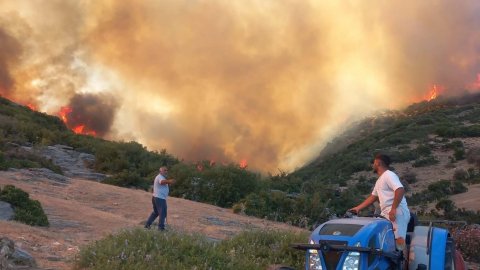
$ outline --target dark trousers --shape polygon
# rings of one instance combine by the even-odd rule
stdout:
[[[167,214],[167,204],[165,199],[161,199],[156,197],[152,197],[152,199],[153,211],[148,219],[146,224],[145,227],[150,227],[154,220],[158,217],[159,217],[159,221],[158,228],[160,230],[164,230],[165,228],[165,221]]]

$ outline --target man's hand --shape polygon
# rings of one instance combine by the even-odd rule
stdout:
[[[389,220],[391,221],[395,221],[396,219],[396,208],[394,208],[392,207],[389,213]]]
[[[352,208],[347,211],[354,213],[358,215],[360,211],[360,209],[357,205],[357,207]]]

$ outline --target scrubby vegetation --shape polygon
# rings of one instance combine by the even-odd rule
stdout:
[[[452,230],[453,234],[457,248],[461,251],[462,255],[466,261],[477,262],[475,263],[480,263],[480,252],[479,254],[480,246],[480,229],[473,227],[468,227],[460,229],[456,230]]]
[[[0,97],[0,170],[11,168],[18,168],[45,167],[61,174],[61,169],[50,161],[25,150],[24,148],[33,147],[33,148],[57,144],[69,145],[79,151],[94,154],[96,158],[95,164],[91,164],[97,171],[111,175],[106,183],[122,186],[148,189],[152,178],[161,165],[171,166],[179,162],[178,159],[169,154],[164,150],[159,152],[149,151],[139,143],[133,142],[112,142],[90,136],[75,134],[67,128],[60,118],[31,110]]]
[[[254,269],[266,269],[267,265],[279,264],[292,266],[299,270],[303,265],[304,254],[290,248],[290,244],[296,242],[302,242],[309,237],[305,234],[277,231],[256,231],[244,232],[231,239],[218,242],[213,242],[201,236],[171,231],[165,233],[154,231],[149,231],[137,229],[122,232],[116,235],[111,235],[82,249],[76,263],[77,269],[157,269],[237,269],[241,270]]]
[[[430,184],[427,189],[421,192],[415,193],[407,199],[410,205],[414,206],[422,203],[433,202],[440,199],[448,197],[448,196],[465,192],[469,189],[459,181],[440,180],[440,181]]]
[[[110,175],[104,183],[121,186],[148,189],[160,165],[170,166],[170,176],[178,181],[171,190],[171,195],[224,207],[233,207],[235,212],[289,223],[307,228],[323,221],[336,214],[343,214],[345,210],[358,203],[370,192],[375,180],[357,175],[371,170],[371,162],[375,153],[384,152],[390,155],[394,163],[409,162],[413,168],[429,167],[440,162],[433,154],[434,150],[451,151],[450,166],[455,167],[454,163],[466,159],[472,166],[471,170],[456,172],[454,178],[441,181],[424,191],[414,193],[409,199],[411,205],[440,201],[450,195],[466,191],[469,184],[480,182],[480,173],[476,172],[480,166],[479,149],[466,149],[460,138],[480,136],[480,94],[460,98],[438,99],[433,101],[414,104],[403,111],[392,111],[355,123],[354,127],[328,145],[317,160],[291,173],[281,172],[276,175],[263,176],[233,164],[213,164],[208,161],[191,164],[181,161],[165,151],[150,151],[137,142],[112,142],[89,136],[75,134],[67,129],[59,118],[39,113],[0,98],[0,168],[44,166],[55,170],[54,164],[40,158],[17,153],[18,145],[36,147],[54,144],[63,144],[71,146],[77,150],[95,154],[96,160],[93,169]],[[418,180],[414,170],[404,175],[406,185],[413,184]]]
[[[14,220],[24,223],[28,225],[37,226],[49,226],[48,218],[44,212],[42,207],[39,201],[30,199],[28,193],[12,185],[7,185],[0,189],[0,201],[4,201],[9,203],[13,206],[14,210]]]
[[[58,118],[35,112],[2,99],[1,131],[4,139],[0,141],[0,163],[2,168],[43,166],[53,168],[51,164],[40,159],[20,157],[17,162],[8,145],[30,143],[34,145],[65,144],[72,146],[78,150],[92,153],[97,157],[94,165],[95,170],[112,175],[104,182],[120,186],[148,188],[160,165],[171,166],[170,175],[178,180],[171,194],[175,196],[225,207],[234,207],[235,212],[306,226],[326,220],[334,213],[341,213],[351,206],[359,202],[371,189],[374,179],[353,179],[353,173],[369,170],[373,154],[379,151],[389,152],[394,162],[411,162],[414,167],[429,166],[438,162],[432,154],[432,146],[427,135],[434,134],[447,138],[443,141],[444,148],[455,151],[452,157],[453,162],[466,158],[473,164],[477,164],[477,150],[471,150],[466,153],[462,142],[458,140],[448,141],[450,137],[476,136],[476,117],[479,113],[478,96],[472,98],[452,100],[439,100],[412,105],[403,112],[390,112],[380,117],[359,123],[360,136],[348,139],[349,143],[342,149],[290,174],[282,173],[265,177],[241,168],[236,165],[214,165],[207,161],[196,164],[188,164],[180,161],[164,151],[152,153],[136,142],[110,142],[89,136],[77,135],[70,132]],[[410,199],[413,204],[441,199],[450,194],[465,191],[466,187],[461,182],[471,183],[480,178],[472,170],[467,176],[457,173],[455,178],[467,178],[452,184],[441,183],[431,187],[427,191],[415,194]],[[406,175],[406,181],[410,184],[416,181],[415,173]],[[462,122],[468,121],[469,125],[462,129]],[[354,180],[356,184],[348,187],[348,182]],[[416,142],[416,147],[409,146],[411,142]]]

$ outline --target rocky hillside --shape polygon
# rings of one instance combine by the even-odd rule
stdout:
[[[112,186],[76,177],[67,177],[59,175],[47,170],[29,169],[19,169],[0,172],[0,186],[9,185],[14,185],[28,192],[31,198],[40,201],[48,217],[50,223],[49,227],[34,227],[11,221],[0,221],[0,236],[7,237],[15,242],[16,246],[30,253],[36,260],[39,269],[70,269],[74,259],[81,246],[127,228],[142,227],[151,210],[151,194],[145,191]],[[270,222],[265,220],[234,214],[230,210],[178,198],[169,198],[169,205],[168,226],[172,229],[186,232],[203,234],[212,239],[224,239],[232,236],[243,230],[255,228],[273,228],[289,230],[300,230],[285,224]]]
[[[376,177],[371,171],[371,164],[374,154],[380,152],[389,154],[393,160],[393,167],[403,180],[408,189],[408,194],[411,198],[411,205],[419,209],[423,205],[447,198],[452,200],[458,208],[464,208],[475,211],[480,211],[479,187],[480,181],[480,94],[474,94],[461,97],[441,98],[432,101],[414,104],[404,110],[386,112],[353,124],[342,134],[330,142],[316,160],[291,174],[307,182],[315,183],[336,184],[340,190],[353,189],[365,195],[370,191]],[[459,187],[463,185],[466,189],[457,194],[446,192],[441,196],[431,195],[441,184],[434,183],[446,181]]]

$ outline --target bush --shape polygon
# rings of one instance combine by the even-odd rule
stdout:
[[[195,165],[177,164],[170,171],[170,176],[176,180],[175,186],[172,190],[171,195],[177,197],[182,197],[188,199],[207,203],[223,207],[231,207],[252,192],[257,192],[260,185],[261,176],[257,174],[241,168],[237,165],[233,164],[227,165],[211,165],[205,164],[200,171]]]
[[[473,228],[467,228],[455,231],[452,232],[456,245],[457,249],[460,250],[463,256],[466,261],[470,261],[480,263],[480,253],[478,252],[480,249],[480,229],[471,227]]]
[[[439,161],[432,156],[430,156],[428,157],[416,160],[412,165],[414,167],[424,167],[437,164],[438,162]]]
[[[463,142],[458,140],[455,140],[445,145],[445,149],[449,149],[454,151],[454,160],[451,160],[452,162],[461,160],[465,159],[465,150]]]
[[[465,169],[459,168],[454,171],[453,179],[459,181],[467,181],[465,180],[469,179],[469,174]]]
[[[405,181],[409,184],[413,184],[413,183],[417,182],[417,176],[415,172],[408,170],[407,172],[403,173],[401,177],[400,178]]]
[[[137,230],[124,231],[116,235],[111,235],[81,249],[79,257],[76,262],[77,269],[166,269],[266,269],[267,265],[278,264],[291,266],[300,269],[304,262],[304,254],[300,252],[290,248],[290,244],[296,242],[305,242],[308,238],[308,234],[274,231],[260,231],[244,232],[229,240],[225,240],[217,244],[210,241],[198,235],[183,234],[175,231],[170,231],[166,233],[136,229]]]
[[[5,170],[9,168],[46,168],[58,174],[64,174],[61,168],[53,163],[52,161],[40,156],[30,152],[14,147],[15,148],[11,148],[4,152],[0,152],[0,170]]]
[[[362,194],[369,194],[372,190],[374,186],[376,180],[374,178],[372,179],[366,180],[368,179],[364,176],[360,176],[362,177],[359,177],[358,181],[355,186],[356,189]]]
[[[48,218],[45,214],[39,201],[35,200],[31,200],[28,193],[12,185],[8,185],[0,190],[0,200],[10,203],[14,208],[14,220],[24,223],[28,225],[37,226],[49,226]]]
[[[469,150],[466,155],[467,162],[471,164],[475,164],[476,166],[480,168],[480,148],[473,148]]]
[[[427,189],[422,192],[412,194],[411,198],[406,198],[410,205],[416,205],[427,202],[433,202],[433,201],[445,198],[449,195],[461,193],[465,192],[469,189],[460,182],[456,181],[443,180],[430,184]]]

